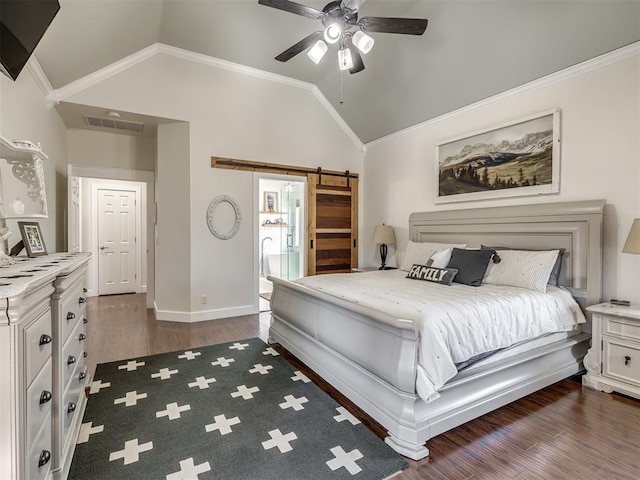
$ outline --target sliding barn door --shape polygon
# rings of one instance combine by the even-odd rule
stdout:
[[[308,238],[307,275],[334,273],[350,273],[352,268],[357,267],[358,257],[357,245],[358,223],[358,179],[344,176],[338,176],[315,174],[308,174]]]

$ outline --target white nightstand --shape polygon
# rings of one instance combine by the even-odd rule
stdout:
[[[635,397],[640,399],[640,307],[636,305],[626,307],[603,303],[586,308],[592,315],[592,345],[584,359],[584,363],[587,373],[582,378],[583,385],[609,393],[614,391]]]

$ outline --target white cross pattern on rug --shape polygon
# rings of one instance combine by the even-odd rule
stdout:
[[[264,351],[261,353],[264,355],[271,355],[275,357],[280,355],[276,350],[271,347],[269,347]]]
[[[290,451],[293,449],[289,443],[298,438],[296,434],[293,432],[288,433],[285,435],[282,434],[279,429],[268,432],[272,439],[262,442],[262,447],[266,450],[276,447],[280,450],[280,453],[285,453]]]
[[[226,418],[225,415],[218,415],[214,417],[214,423],[205,425],[205,430],[208,432],[219,430],[221,435],[225,435],[232,432],[231,426],[241,423],[241,422],[237,416],[229,419]]]
[[[273,369],[273,366],[269,365],[264,366],[261,364],[254,364],[254,368],[249,370],[249,373],[259,373],[262,375],[268,374],[269,370]]]
[[[100,433],[104,430],[104,425],[99,425],[95,427],[92,426],[92,421],[87,423],[82,423],[79,431],[78,438],[76,443],[79,444],[88,442],[90,435]]]
[[[229,345],[229,349],[243,350],[247,347],[249,347],[249,344],[246,343],[242,344],[237,342],[230,346]]]
[[[135,371],[140,366],[144,366],[146,362],[137,362],[134,360],[130,361],[129,361],[125,364],[118,366],[119,371],[120,370]]]
[[[184,352],[184,354],[180,355],[178,355],[178,359],[183,359],[192,360],[201,355],[201,353],[199,352],[193,352],[189,350],[189,351]]]
[[[180,372],[176,369],[174,370],[170,370],[167,368],[161,368],[157,373],[151,374],[151,378],[160,378],[161,380],[170,379],[173,374],[176,374]]]
[[[124,403],[126,407],[137,405],[137,401],[141,399],[147,398],[147,394],[145,393],[138,394],[137,391],[131,391],[126,393],[125,397],[122,397],[114,400],[114,404],[119,404]]]
[[[309,383],[311,381],[310,380],[306,375],[299,371],[295,371],[293,377],[291,377],[291,380],[296,381],[301,381],[305,383]]]
[[[170,474],[166,476],[166,480],[198,480],[198,474],[203,473],[210,471],[211,469],[209,462],[205,462],[196,466],[192,457],[187,459],[180,461],[180,471]]]
[[[209,388],[209,384],[212,383],[216,382],[216,379],[212,377],[213,378],[208,378],[208,379],[203,376],[198,376],[200,377],[196,377],[195,382],[192,382],[187,385],[191,388],[198,386],[201,389],[205,389]]]
[[[92,394],[99,393],[100,389],[107,388],[111,386],[110,382],[106,382],[104,383],[100,380],[96,381],[91,382],[90,392],[88,393]]]
[[[175,402],[166,405],[166,410],[156,412],[156,418],[160,418],[168,415],[169,420],[173,420],[181,417],[181,412],[190,410],[190,405],[186,404],[187,405],[180,406]]]
[[[142,444],[138,444],[138,439],[137,438],[125,442],[123,450],[110,453],[109,457],[109,461],[117,460],[121,458],[124,459],[124,466],[139,461],[139,454],[153,449],[153,442],[149,442]]]
[[[337,421],[335,422],[349,421],[352,425],[356,425],[361,423],[358,419],[343,407],[341,406],[342,407],[337,407],[336,409],[339,413],[339,415],[332,417]]]
[[[284,398],[285,402],[279,404],[280,408],[282,409],[293,408],[296,412],[305,408],[301,405],[308,402],[307,398],[303,396],[299,398],[296,398],[292,395],[286,395]]]
[[[261,390],[257,386],[248,388],[244,385],[237,386],[237,391],[230,394],[234,398],[241,396],[245,400],[254,398],[252,394]]]
[[[231,363],[235,361],[233,358],[229,359],[227,359],[223,357],[218,357],[216,362],[211,362],[211,365],[214,366],[228,367]]]
[[[357,465],[356,461],[362,459],[363,456],[359,450],[355,449],[347,453],[341,446],[337,446],[330,449],[331,452],[336,458],[326,462],[329,467],[333,471],[343,467],[352,475],[355,475],[363,470]]]

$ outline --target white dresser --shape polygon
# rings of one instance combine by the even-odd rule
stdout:
[[[17,258],[16,265],[0,266],[0,480],[35,480],[53,478],[66,478],[86,401],[84,390],[88,383],[85,365],[85,307],[84,290],[86,269],[90,254],[80,253],[58,253],[35,258]]]
[[[587,372],[582,378],[584,385],[609,393],[614,391],[635,397],[640,399],[640,306],[616,306],[608,303],[604,303],[586,308],[592,315],[592,345],[584,359],[584,364]]]

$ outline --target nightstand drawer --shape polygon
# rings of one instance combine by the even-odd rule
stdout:
[[[603,334],[608,334],[626,338],[629,339],[634,339],[640,341],[640,324],[636,321],[618,317],[613,317],[605,316],[603,320]]]
[[[640,383],[640,345],[631,342],[627,342],[616,339],[605,337],[603,344],[603,369],[604,367],[603,375],[626,382],[636,384]]]

